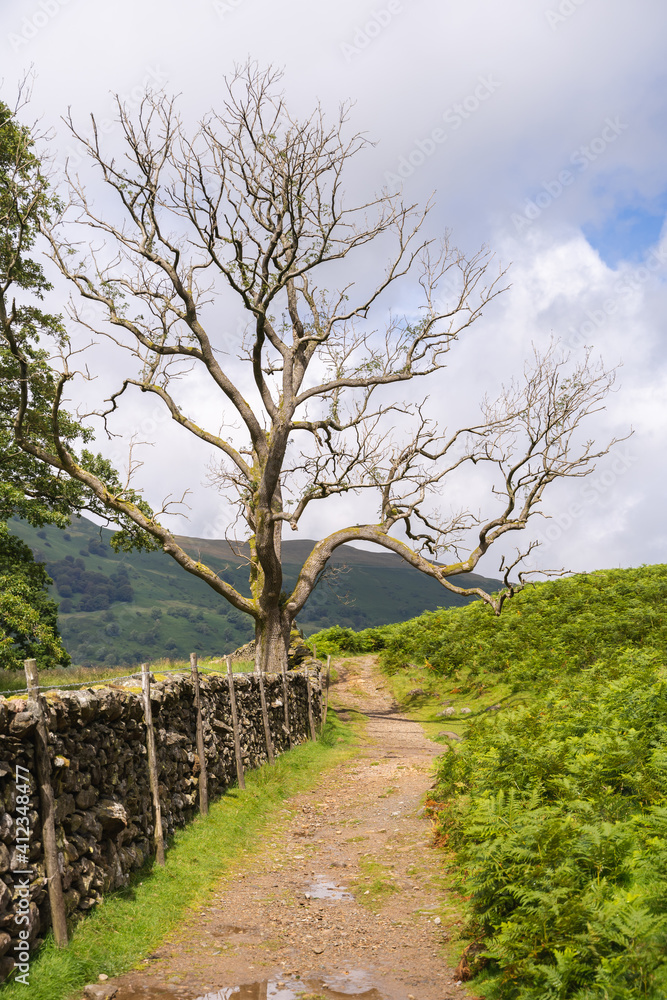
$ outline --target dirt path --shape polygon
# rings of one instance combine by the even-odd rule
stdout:
[[[371,658],[355,659],[341,674],[332,699],[343,715],[358,710],[369,718],[355,758],[322,777],[316,788],[287,802],[280,824],[267,836],[264,846],[217,887],[208,906],[189,919],[139,970],[115,980],[116,1000],[162,1000],[178,998],[289,1000],[300,993],[311,1000],[363,994],[364,1000],[433,1000],[471,996],[440,955],[450,925],[440,883],[442,858],[429,846],[430,826],[420,802],[432,782],[432,759],[443,749],[426,739],[420,727],[395,709]]]

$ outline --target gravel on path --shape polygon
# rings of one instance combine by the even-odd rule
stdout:
[[[220,1000],[288,1000],[300,994],[306,1000],[322,1000],[357,995],[369,1000],[441,1000],[473,997],[443,956],[443,945],[459,920],[455,902],[442,886],[443,855],[431,847],[431,826],[421,803],[433,780],[433,760],[444,748],[427,740],[419,724],[405,717],[389,696],[372,656],[352,659],[338,666],[339,678],[332,692],[332,704],[343,718],[356,711],[367,717],[355,757],[323,775],[315,788],[288,801],[275,828],[267,834],[263,844],[243,859],[213,890],[209,905],[198,910],[137,970],[103,984],[117,1000],[165,1000],[169,998]]]

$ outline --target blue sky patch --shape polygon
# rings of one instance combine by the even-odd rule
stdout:
[[[607,265],[614,268],[622,261],[638,262],[643,258],[648,250],[658,242],[667,212],[667,191],[649,206],[627,205],[617,210],[615,214],[606,218],[601,225],[583,225],[582,230],[590,245],[596,250]]]

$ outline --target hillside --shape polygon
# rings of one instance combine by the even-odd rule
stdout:
[[[452,883],[462,894],[467,912],[458,949],[460,978],[474,977],[474,990],[489,1000],[663,1000],[667,993],[667,917],[665,873],[667,869],[667,565],[599,571],[539,584],[520,593],[497,619],[480,604],[426,614],[405,623],[356,633],[334,628],[317,636],[318,649],[349,653],[378,650],[397,699],[436,731],[435,738],[457,751],[444,753],[438,764],[438,780],[429,803]]]
[[[459,610],[429,612],[386,628],[347,634],[335,628],[316,637],[321,649],[360,652],[380,650],[386,668],[395,670],[407,662],[428,663],[434,672],[448,676],[485,677],[498,673],[518,690],[534,683],[550,683],[554,678],[574,674],[610,657],[616,658],[626,649],[660,651],[667,647],[667,565],[656,565],[634,569],[602,570],[535,584],[526,588],[505,605],[498,618],[479,602]]]
[[[185,572],[165,553],[114,553],[108,543],[113,531],[101,528],[84,518],[76,518],[66,532],[51,526],[38,530],[19,520],[11,521],[11,530],[31,547],[37,559],[44,562],[54,582],[51,592],[60,605],[60,628],[67,648],[76,664],[134,664],[146,659],[183,658],[195,649],[202,655],[218,655],[232,650],[252,637],[252,621],[225,602],[202,582]],[[337,624],[357,629],[401,621],[426,610],[468,603],[453,595],[391,553],[362,551],[343,545],[331,561],[332,571],[322,580],[298,619],[306,635]],[[248,593],[247,572],[242,556],[236,555],[225,541],[180,537],[180,542],[189,553],[199,557],[244,593]],[[287,541],[282,545],[287,588],[292,584],[313,543],[308,540]],[[472,574],[456,578],[463,585],[480,585],[488,589],[498,589],[499,581]]]

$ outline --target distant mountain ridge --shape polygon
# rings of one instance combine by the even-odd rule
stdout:
[[[12,532],[28,543],[38,560],[45,562],[54,583],[51,594],[60,603],[60,626],[64,641],[76,664],[133,664],[163,657],[181,659],[194,650],[203,655],[223,655],[253,637],[252,622],[201,581],[185,572],[166,553],[114,553],[108,542],[113,532],[97,526],[85,518],[75,518],[66,532],[51,526],[38,530],[17,519],[10,523]],[[409,566],[397,555],[382,550],[366,551],[343,545],[334,553],[327,571],[297,620],[306,634],[337,624],[358,629],[405,620],[428,610],[467,603],[467,599],[449,593],[435,581]],[[179,536],[179,543],[242,592],[248,594],[247,565],[226,540]],[[284,589],[290,589],[314,544],[312,540],[283,541]],[[456,577],[457,584],[497,590],[502,582],[472,573]]]

